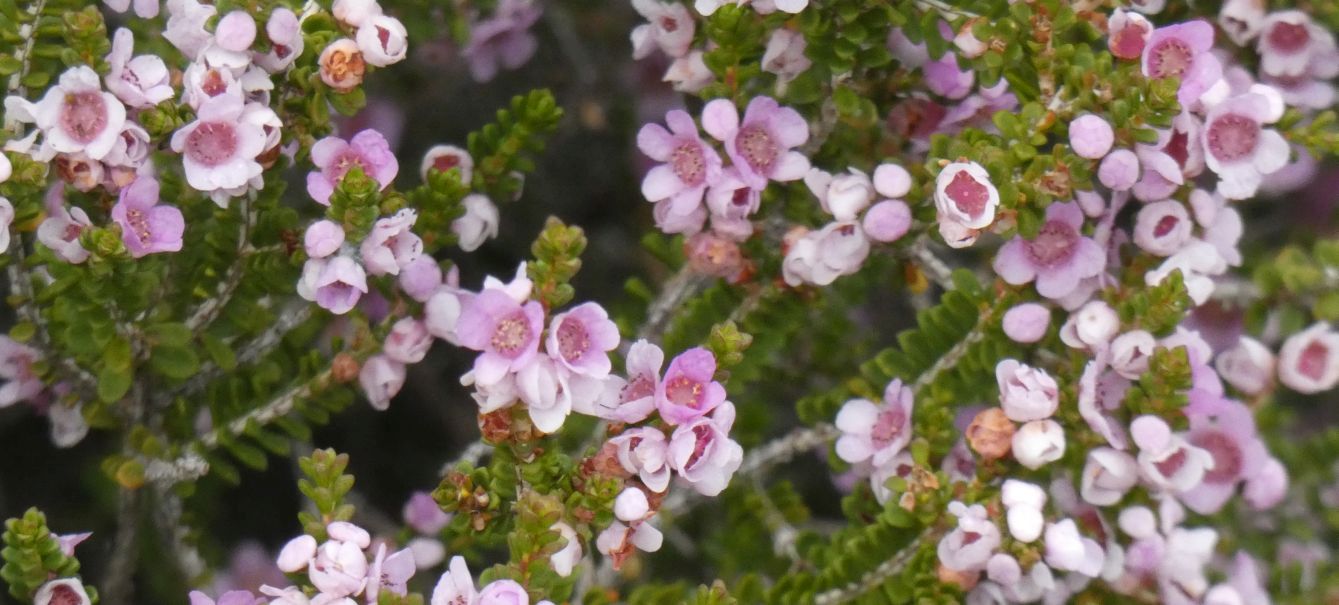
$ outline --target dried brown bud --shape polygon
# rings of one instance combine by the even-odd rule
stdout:
[[[331,370],[332,377],[339,383],[347,383],[353,381],[358,377],[360,370],[360,365],[356,358],[351,354],[345,352],[341,352],[335,356],[332,361]]]
[[[953,584],[959,586],[964,592],[969,591],[978,583],[980,575],[979,571],[960,572],[948,568],[941,563],[937,567],[937,574],[939,581],[945,584]]]
[[[1013,435],[1015,431],[1015,426],[1006,416],[1003,410],[997,406],[979,412],[966,431],[966,437],[971,449],[987,460],[999,459],[1009,454]]]
[[[496,444],[504,442],[510,438],[512,433],[511,420],[511,409],[503,408],[486,414],[480,414],[478,418],[478,424],[483,440],[491,444]]]

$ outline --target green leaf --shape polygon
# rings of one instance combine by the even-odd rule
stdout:
[[[182,323],[163,323],[150,325],[145,328],[145,334],[155,346],[179,347],[188,344],[192,339],[193,335],[190,329]]]
[[[157,373],[167,377],[181,380],[191,377],[199,370],[200,361],[193,349],[187,347],[165,346],[155,348],[149,361],[150,368]]]
[[[118,368],[108,365],[102,368],[98,375],[97,393],[100,400],[107,403],[113,403],[119,401],[129,390],[133,381],[133,371],[129,368]]]

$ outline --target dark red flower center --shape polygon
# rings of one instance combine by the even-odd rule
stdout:
[[[1275,50],[1287,54],[1293,54],[1303,50],[1310,44],[1310,34],[1305,24],[1296,24],[1280,22],[1273,26],[1267,36],[1270,47]]]

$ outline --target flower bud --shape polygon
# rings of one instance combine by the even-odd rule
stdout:
[[[1003,410],[998,407],[992,407],[978,413],[964,434],[972,450],[976,452],[985,459],[990,460],[1002,458],[1010,452],[1011,442],[1015,432],[1015,426],[1008,418]]]
[[[356,379],[361,368],[359,363],[353,355],[345,352],[341,352],[335,356],[332,362],[332,376],[338,383],[346,383]]]
[[[342,38],[334,41],[322,51],[319,58],[320,74],[322,81],[336,91],[342,93],[351,91],[362,84],[366,68],[365,62],[356,42],[347,38]]]
[[[459,246],[466,252],[474,251],[489,239],[497,236],[500,219],[498,209],[484,194],[472,194],[465,197],[463,204],[466,211],[464,215],[454,220],[451,226],[452,231],[459,237]]]
[[[471,183],[473,168],[472,156],[462,148],[450,145],[436,145],[428,150],[421,163],[420,172],[422,178],[427,181],[429,171],[434,170],[445,172],[453,168],[459,169],[460,175],[460,182],[467,187]]]
[[[1105,346],[1116,334],[1120,328],[1120,320],[1115,310],[1102,300],[1088,302],[1077,311],[1072,313],[1060,331],[1061,340],[1073,348],[1093,350]]]
[[[1085,114],[1073,120],[1069,126],[1069,138],[1070,144],[1076,154],[1083,158],[1095,160],[1104,157],[1110,150],[1114,142],[1114,132],[1110,124],[1103,118],[1094,114]]]
[[[642,521],[650,512],[649,503],[644,491],[635,487],[630,487],[623,490],[616,498],[614,504],[614,512],[617,519],[626,522]]]
[[[384,67],[397,63],[405,58],[408,49],[407,30],[399,20],[385,15],[377,15],[371,17],[360,26],[356,35],[356,40],[366,63],[378,67]]]
[[[1108,154],[1099,165],[1098,174],[1099,181],[1105,186],[1115,191],[1128,191],[1139,180],[1140,172],[1140,164],[1137,156],[1131,151],[1127,149],[1118,149]]]
[[[420,302],[427,302],[443,282],[443,274],[436,260],[427,254],[423,254],[401,268],[399,276],[399,284],[402,290],[413,299]]]
[[[1257,474],[1247,479],[1243,493],[1244,498],[1252,509],[1261,510],[1272,508],[1281,502],[1287,492],[1289,481],[1287,469],[1276,458],[1269,458]]]
[[[874,205],[866,212],[862,222],[862,226],[866,234],[871,240],[883,243],[889,243],[897,240],[907,233],[912,221],[910,209],[905,202],[898,200],[884,200]]]
[[[1001,503],[1007,508],[1014,508],[1018,507],[1031,508],[1039,510],[1044,507],[1047,500],[1046,490],[1035,484],[1015,479],[1007,479],[1001,487]]]
[[[328,524],[326,528],[329,536],[331,540],[337,540],[343,542],[349,542],[356,545],[361,549],[367,549],[370,545],[370,534],[364,529],[352,523],[343,521],[336,521]]]
[[[230,51],[239,52],[245,51],[254,43],[257,33],[257,27],[255,21],[246,11],[236,10],[229,13],[220,19],[215,29],[215,41],[222,48]]]
[[[1030,543],[1041,537],[1045,522],[1041,509],[1023,506],[1019,506],[1007,509],[1006,519],[1010,535],[1020,542]]]
[[[395,361],[384,355],[374,355],[365,362],[359,374],[360,385],[373,408],[382,411],[388,408],[391,400],[403,386],[406,375],[406,369],[403,363]]]
[[[304,235],[304,247],[309,257],[314,258],[323,258],[332,254],[338,250],[345,240],[345,232],[341,226],[329,220],[321,220],[310,225]]]
[[[739,244],[710,232],[702,232],[690,236],[683,247],[690,266],[696,273],[730,279],[738,276],[744,267],[744,259]]]
[[[1003,317],[1003,329],[1006,335],[1013,341],[1025,344],[1037,342],[1043,338],[1050,323],[1050,312],[1048,308],[1038,303],[1023,303],[1010,308]]]
[[[879,164],[873,174],[873,185],[878,194],[887,198],[898,199],[902,198],[910,192],[912,185],[912,178],[908,171],[900,165],[891,163]]]
[[[868,176],[861,172],[853,169],[849,173],[841,174],[832,177],[826,185],[826,191],[820,194],[823,209],[831,214],[839,221],[854,221],[859,212],[866,208],[872,201],[874,197],[873,185]]]
[[[1080,492],[1084,501],[1097,506],[1109,506],[1118,502],[1138,481],[1138,469],[1135,459],[1125,452],[1105,447],[1090,450],[1082,475]]]
[[[1243,393],[1253,396],[1266,392],[1273,384],[1276,362],[1273,352],[1257,340],[1242,335],[1235,346],[1218,355],[1214,362],[1220,376],[1232,386]]]
[[[432,343],[432,338],[423,322],[412,317],[404,317],[396,322],[387,336],[383,346],[383,353],[392,360],[406,364],[417,363],[425,357]]]
[[[1056,421],[1048,419],[1046,420],[1037,420],[1024,424],[1013,436],[1011,449],[1016,460],[1029,469],[1036,469],[1061,458],[1065,450],[1065,437],[1063,429]]]
[[[304,534],[291,540],[282,547],[276,562],[278,568],[285,573],[296,573],[306,569],[310,561],[315,557],[317,549],[317,542],[312,536]]]

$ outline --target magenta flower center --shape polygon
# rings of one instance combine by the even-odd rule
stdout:
[[[1184,169],[1186,163],[1189,155],[1189,133],[1184,131],[1174,129],[1171,136],[1163,150],[1167,155],[1171,157]]]
[[[1045,223],[1035,239],[1027,243],[1028,256],[1035,265],[1042,267],[1052,267],[1069,259],[1073,254],[1080,237],[1076,230],[1068,224],[1061,221],[1052,220]]]
[[[504,355],[513,356],[519,353],[522,347],[531,338],[531,327],[523,311],[518,310],[511,315],[497,322],[490,344],[494,350]]]
[[[91,142],[108,126],[108,115],[106,103],[101,93],[94,91],[89,91],[66,95],[63,109],[60,116],[60,123],[66,133],[78,142],[86,144]]]
[[[1159,238],[1164,237],[1170,233],[1180,222],[1179,218],[1173,215],[1167,215],[1159,220],[1154,229],[1154,235]]]
[[[731,202],[734,206],[743,207],[749,205],[751,190],[745,187],[740,187],[734,191],[731,197]]]
[[[197,163],[207,167],[213,167],[224,163],[231,159],[238,149],[239,143],[238,133],[233,125],[225,122],[206,122],[198,125],[186,138],[185,151],[188,158]]]
[[[979,217],[984,212],[990,196],[988,188],[965,171],[959,171],[945,188],[945,194],[952,200],[959,210],[972,218]]]
[[[1209,125],[1208,136],[1208,148],[1220,161],[1234,161],[1249,156],[1255,149],[1259,138],[1260,126],[1256,121],[1238,114],[1225,114]]]
[[[585,327],[581,322],[569,318],[559,325],[556,335],[560,356],[570,362],[578,362],[590,346],[589,335]]]
[[[667,16],[660,19],[660,27],[666,32],[675,32],[678,28],[677,20]]]
[[[701,184],[705,179],[705,162],[700,145],[693,141],[689,141],[682,144],[675,149],[670,160],[672,168],[676,175],[684,184],[695,187]]]
[[[432,167],[437,170],[445,172],[460,165],[460,158],[454,154],[444,154],[435,158],[432,163]]]
[[[71,222],[64,228],[62,239],[65,241],[70,242],[76,240],[82,232],[83,228],[78,223]]]
[[[1181,77],[1189,68],[1192,64],[1194,59],[1194,52],[1184,41],[1174,38],[1164,40],[1150,50],[1149,75],[1155,78],[1174,77]]]
[[[1328,364],[1330,352],[1328,347],[1318,341],[1313,341],[1304,348],[1298,359],[1297,366],[1297,372],[1315,381],[1320,381],[1326,372]]]
[[[971,545],[982,538],[982,534],[972,531],[964,531],[962,546],[966,547]]]
[[[377,26],[376,28],[379,41],[383,50],[387,48],[389,43],[391,32],[383,27]]]
[[[765,174],[770,173],[779,153],[779,148],[765,128],[759,124],[751,124],[742,128],[738,134],[737,143],[739,151],[746,161],[755,171]]]
[[[676,405],[684,405],[696,409],[700,404],[700,397],[704,391],[702,383],[681,375],[667,381],[665,391],[667,399]]]
[[[84,601],[77,591],[68,585],[61,584],[54,587],[51,594],[50,605],[78,605]]]
[[[1144,24],[1130,23],[1116,34],[1111,44],[1114,54],[1123,58],[1132,58],[1137,57],[1142,53],[1148,28]]]
[[[1285,54],[1293,54],[1306,48],[1310,41],[1310,35],[1305,25],[1280,22],[1275,24],[1271,29],[1268,35],[1268,42],[1273,49]]]
[[[905,411],[899,407],[895,406],[880,412],[877,417],[870,433],[872,441],[877,448],[885,448],[897,438],[906,419]]]
[[[210,97],[215,97],[227,91],[227,84],[220,72],[216,69],[209,69],[206,73],[201,83],[201,90]]]
[[[1178,448],[1175,452],[1163,460],[1154,463],[1155,468],[1165,477],[1170,478],[1180,471],[1185,465],[1187,461],[1188,455],[1186,448]]]
[[[1234,482],[1238,477],[1243,467],[1244,454],[1234,439],[1220,431],[1215,430],[1197,436],[1191,441],[1195,445],[1207,451],[1212,457],[1214,461],[1214,467],[1205,473],[1204,481],[1222,484]]]
[[[654,380],[650,376],[643,374],[632,378],[622,389],[620,397],[623,402],[635,401],[653,395],[655,388]],[[640,438],[636,438],[631,446],[636,448],[636,442],[640,442]]]
[[[691,429],[695,438],[694,450],[690,455],[684,468],[690,468],[697,464],[705,454],[712,441],[712,430],[710,426],[703,424],[699,424]]]

